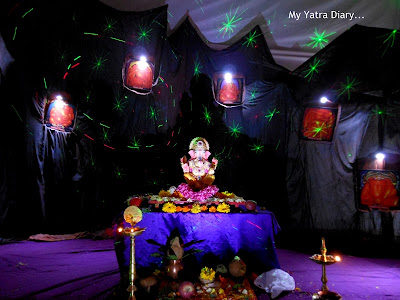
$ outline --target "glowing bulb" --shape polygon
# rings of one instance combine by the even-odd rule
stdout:
[[[119,227],[118,230],[118,232],[122,232],[123,231],[122,227]]]
[[[335,256],[334,258],[336,262],[340,262],[341,260],[340,256]]]
[[[146,58],[145,56],[141,56],[140,59],[140,61],[138,63],[139,68],[143,70],[144,68],[145,70],[148,65],[147,60],[146,62]]]
[[[64,101],[63,101],[61,96],[60,95],[61,99],[60,100],[57,95],[57,98],[54,102],[54,104],[55,108],[59,110],[60,109],[64,109],[62,108],[66,105]]]
[[[56,98],[58,100],[63,100],[63,97],[61,95],[57,95]]]
[[[376,159],[381,160],[383,160],[385,157],[386,156],[382,153],[378,153],[375,155]]]
[[[321,103],[325,103],[329,101],[327,98],[328,97],[323,96],[325,97],[321,97],[320,101]]]
[[[225,72],[224,78],[227,83],[232,83],[232,74],[228,72],[226,74]]]

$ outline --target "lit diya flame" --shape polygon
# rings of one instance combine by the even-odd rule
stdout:
[[[340,256],[335,256],[334,258],[336,262],[340,262],[341,260]]]

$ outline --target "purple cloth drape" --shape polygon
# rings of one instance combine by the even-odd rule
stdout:
[[[200,213],[196,214],[190,213],[163,213],[157,212],[145,213],[142,220],[138,226],[147,228],[144,233],[136,238],[136,262],[138,267],[147,267],[160,264],[161,258],[151,257],[152,253],[157,252],[158,246],[147,243],[146,240],[152,239],[161,244],[166,244],[167,239],[173,229],[178,228],[184,243],[194,240],[205,240],[204,242],[191,246],[205,251],[195,254],[199,262],[206,253],[211,253],[222,259],[231,260],[237,253],[243,253],[250,258],[249,262],[255,265],[259,271],[266,271],[280,266],[275,250],[274,237],[281,229],[273,213],[268,211],[263,211],[259,213]],[[129,265],[130,243],[129,238],[115,231],[115,247],[119,264],[122,269]],[[124,226],[128,226],[125,222]]]

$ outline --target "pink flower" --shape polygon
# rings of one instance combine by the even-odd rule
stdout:
[[[194,191],[190,188],[188,184],[184,183],[181,183],[176,190],[182,194],[186,199],[191,199],[201,201],[205,200],[213,196],[220,189],[214,185],[209,186],[199,191]]]

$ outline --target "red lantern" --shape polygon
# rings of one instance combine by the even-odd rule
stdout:
[[[51,96],[46,103],[45,110],[45,117],[44,119],[46,124],[49,128],[54,129],[60,131],[70,131],[73,129],[75,120],[75,110],[73,106],[68,103],[70,97],[64,93],[60,93],[55,96]]]
[[[308,139],[322,141],[331,141],[333,136],[335,125],[336,125],[337,109],[327,108],[307,108],[304,113],[302,128],[302,133],[303,137]]]
[[[125,64],[123,75],[124,86],[129,89],[140,94],[146,94],[150,92],[152,88],[153,84],[154,76],[154,68],[153,64],[147,61],[143,56],[140,60],[132,59],[128,59]]]
[[[213,76],[213,88],[215,100],[221,105],[227,107],[231,107],[240,105],[243,103],[244,85],[244,76],[237,74],[229,74],[229,78],[227,78],[227,74],[217,73]]]

